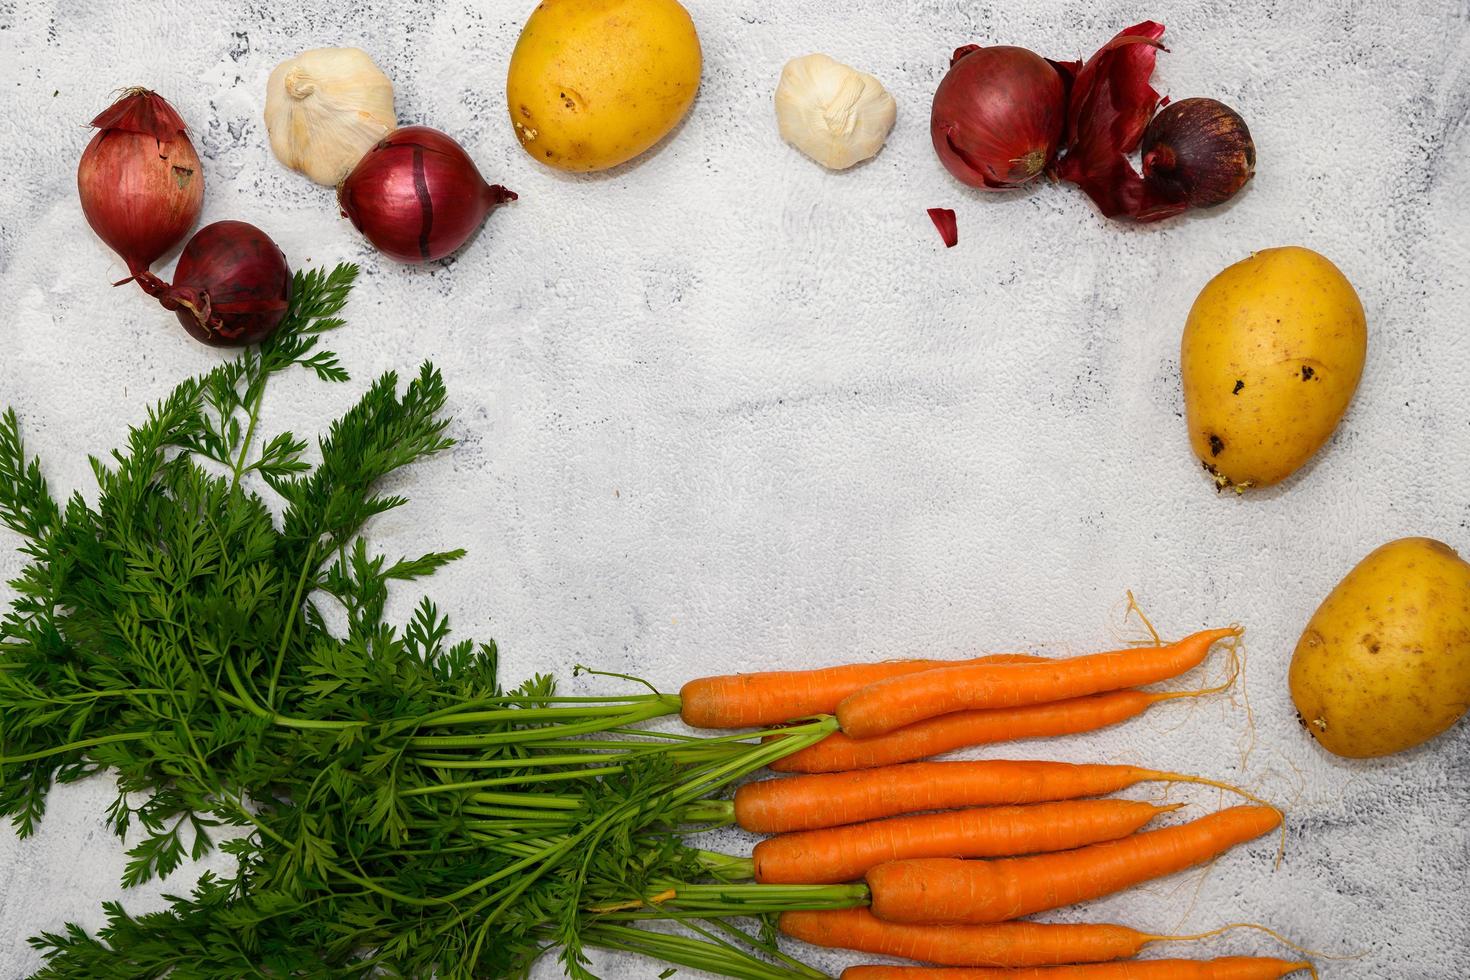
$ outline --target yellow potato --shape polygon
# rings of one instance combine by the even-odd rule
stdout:
[[[702,63],[698,37],[688,12],[675,0],[543,0],[528,18],[511,57],[507,82],[508,107],[515,132],[523,148],[539,161],[565,171],[583,172],[607,169],[639,155],[668,133],[688,111],[698,87]]]
[[[1289,672],[1290,693],[1305,727],[1323,747],[1336,754],[1356,758],[1387,755],[1419,744],[1450,728],[1470,707],[1470,566],[1444,543],[1426,538],[1404,538],[1381,546],[1352,569],[1317,609],[1297,645]]]
[[[1328,439],[1342,417],[1358,385],[1366,355],[1367,333],[1363,308],[1351,284],[1328,259],[1308,249],[1293,246],[1260,251],[1222,271],[1204,287],[1190,311],[1181,345],[1181,370],[1188,429],[1193,450],[1219,487],[1240,490],[1277,483],[1298,469]]]

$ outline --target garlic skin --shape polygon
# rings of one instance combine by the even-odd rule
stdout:
[[[829,169],[843,170],[877,154],[895,123],[897,102],[874,76],[852,68],[822,54],[811,54],[790,60],[783,69],[774,97],[778,125],[783,138],[803,153]]]
[[[274,155],[286,166],[323,185],[335,186],[353,169],[371,147],[397,128],[391,81],[364,51],[356,48],[320,48],[306,51],[277,65],[268,81],[264,116]]]

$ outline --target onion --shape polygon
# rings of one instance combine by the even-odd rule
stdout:
[[[191,238],[179,258],[171,287],[151,275],[138,279],[145,289],[157,297],[166,309],[177,311],[179,321],[194,338],[212,346],[244,346],[267,339],[279,326],[287,313],[292,290],[292,278],[286,259],[272,239],[254,225],[239,221],[219,221],[206,226]]]
[[[1066,111],[1066,84],[1054,64],[1027,49],[1009,46],[979,47],[970,46],[958,49],[948,71],[935,93],[931,116],[931,135],[937,155],[951,174],[968,185],[987,190],[1001,190],[1024,185],[1039,176],[1055,158],[1062,135]]]
[[[181,241],[198,218],[202,205],[204,179],[199,160],[180,116],[166,100],[149,90],[134,87],[90,123],[98,130],[84,151],[77,172],[78,189],[85,218],[99,237],[125,261],[132,279]]]
[[[1232,198],[1254,174],[1255,148],[1244,120],[1233,109],[1213,99],[1189,98],[1172,104],[1159,111],[1144,132],[1141,145],[1144,182],[1154,195],[1168,201],[1181,201],[1189,207],[1206,208],[1218,205]]]
[[[493,208],[518,196],[500,185],[487,184],[464,149],[448,135],[426,126],[401,127],[373,146],[337,189],[341,211],[380,251],[401,262],[419,263],[440,259],[454,252],[478,229]]]

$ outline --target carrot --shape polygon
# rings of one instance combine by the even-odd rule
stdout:
[[[1029,966],[1124,959],[1136,955],[1143,947],[1159,938],[1123,926],[1102,924],[1052,924],[1020,922],[980,925],[916,925],[885,922],[863,908],[833,910],[783,912],[779,919],[779,929],[787,935],[810,944],[956,966]]]
[[[1046,703],[1007,708],[962,711],[931,718],[871,738],[854,738],[844,732],[835,732],[818,743],[775,762],[769,767],[776,771],[814,773],[877,767],[922,759],[964,747],[1027,738],[1056,736],[1097,730],[1132,718],[1157,702],[1192,695],[1199,692],[1148,692],[1124,690]]]
[[[1281,822],[1280,812],[1264,806],[1235,806],[1181,825],[1137,834],[1124,839],[1053,854],[989,860],[915,859],[890,862],[869,870],[865,877],[872,891],[871,907],[874,915],[890,921],[938,924],[999,922],[1099,897],[1212,860],[1232,847],[1275,829]]]
[[[1152,943],[1200,941],[1240,928],[1262,931],[1288,946],[1305,952],[1275,931],[1252,923],[1236,923],[1207,932],[1189,935],[1156,935],[1113,924],[1060,924],[1025,922],[935,925],[884,922],[864,907],[828,910],[783,912],[777,922],[782,933],[813,945],[914,959],[947,966],[1022,967],[1101,962],[1133,957]]]
[[[845,969],[840,980],[1275,980],[1301,970],[1315,972],[1310,962],[1258,957],[1226,957],[1212,960],[1161,959],[1097,964],[1039,967],[1021,969],[904,967],[900,966],[858,966]]]
[[[1037,663],[990,664],[974,663],[918,672],[876,681],[843,699],[835,710],[844,732],[855,738],[869,738],[939,715],[969,709],[1001,708],[1063,700],[1154,683],[1181,674],[1202,662],[1215,641],[1240,634],[1238,628],[1206,630],[1166,646],[1115,651]]]
[[[779,835],[757,843],[752,854],[756,881],[764,883],[819,884],[853,881],[878,864],[899,859],[925,857],[993,857],[1065,850],[1129,835],[1161,813],[1177,809],[1183,805],[1161,806],[1130,800],[1104,799],[969,809],[899,817],[865,823]]]
[[[924,720],[885,734],[860,740],[837,731],[816,744],[770,764],[771,770],[789,772],[829,772],[889,765],[932,757],[958,748],[1035,737],[1049,737],[1095,730],[1132,718],[1160,701],[1219,693],[1232,687],[1239,674],[1238,661],[1228,677],[1217,685],[1192,691],[1148,692],[1129,689],[1034,705],[956,712]]]
[[[1228,790],[1254,800],[1249,794],[1230,785],[1202,777],[1123,765],[1084,764],[1038,761],[989,760],[922,762],[847,772],[798,775],[744,783],[735,793],[733,811],[736,822],[745,830],[761,833],[782,833],[843,825],[920,811],[1034,803],[1106,795],[1142,782],[1172,782],[1200,784]]]
[[[713,676],[691,680],[680,689],[682,721],[689,726],[700,728],[746,728],[782,723],[814,715],[833,713],[841,699],[877,681],[928,670],[978,663],[1000,665],[1042,661],[1047,658],[1017,654],[1002,654],[961,661],[918,659],[885,661],[797,671],[779,671]]]

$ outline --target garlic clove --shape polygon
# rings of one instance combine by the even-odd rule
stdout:
[[[820,53],[791,59],[784,67],[774,97],[780,136],[807,156],[830,169],[846,169],[877,154],[895,123],[897,103],[877,79]]]
[[[285,165],[320,184],[335,186],[355,167],[368,150],[397,127],[391,82],[366,52],[356,48],[320,48],[306,51],[277,65],[268,81],[264,116],[274,154]]]

